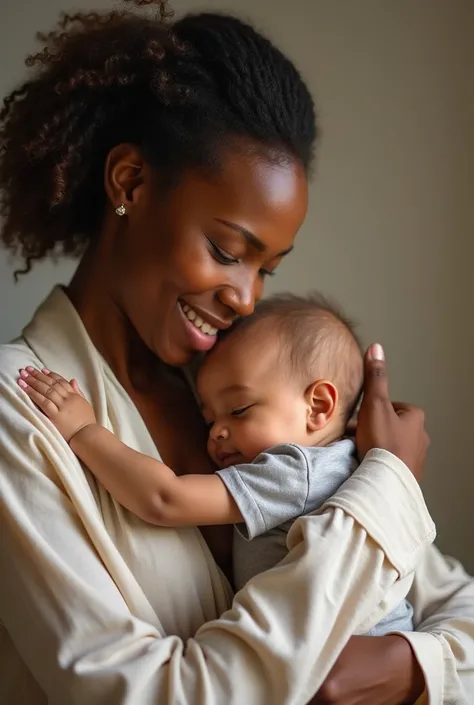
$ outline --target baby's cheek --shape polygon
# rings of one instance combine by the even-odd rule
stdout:
[[[261,453],[282,442],[276,429],[272,424],[262,422],[260,423],[256,422],[251,424],[251,427],[248,428],[246,432],[246,455],[251,456],[254,458]]]
[[[218,465],[218,463],[215,452],[216,452],[216,445],[209,435],[207,442],[207,452],[209,456],[216,465]]]

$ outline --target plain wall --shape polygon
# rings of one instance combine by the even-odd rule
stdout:
[[[474,428],[474,386],[471,362],[474,346],[473,300],[474,296],[474,4],[469,0],[298,0],[218,0],[206,2],[208,8],[236,11],[253,19],[288,51],[301,69],[316,97],[321,133],[316,174],[312,184],[310,212],[295,251],[272,282],[272,289],[302,291],[315,287],[335,297],[361,324],[361,332],[366,342],[381,340],[388,355],[393,397],[417,402],[426,409],[432,443],[424,486],[427,501],[438,524],[438,545],[461,559],[474,571],[474,461],[471,439]],[[67,0],[17,0],[2,8],[1,34],[0,93],[4,93],[23,75],[22,58],[34,47],[33,34],[38,29],[47,29],[60,9],[68,9]],[[41,299],[56,281],[68,281],[74,263],[40,265],[16,287],[11,280],[12,266],[5,253],[0,253],[0,340],[7,340],[19,331]],[[203,4],[192,0],[174,0],[177,11],[198,10]],[[90,8],[95,2],[79,1],[74,8]],[[108,6],[104,0],[94,7]]]

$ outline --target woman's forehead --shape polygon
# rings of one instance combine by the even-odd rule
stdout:
[[[281,249],[289,248],[288,237],[292,238],[299,228],[306,214],[308,198],[308,186],[303,167],[296,162],[288,160],[282,164],[273,163],[263,157],[236,152],[225,154],[221,169],[210,172],[200,169],[193,169],[185,173],[177,188],[170,195],[170,199],[179,210],[220,221],[232,222],[254,234],[261,240],[272,239],[279,233],[286,240]]]

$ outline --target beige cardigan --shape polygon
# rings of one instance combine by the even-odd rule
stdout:
[[[350,635],[357,632],[373,610],[402,579],[417,568],[411,597],[420,631],[408,636],[426,674],[429,692],[422,701],[433,703],[474,703],[474,586],[457,563],[446,561],[431,545],[435,530],[417,485],[403,463],[385,451],[372,451],[355,474],[318,514],[298,520],[289,536],[290,555],[281,566],[252,580],[234,599],[197,529],[170,530],[145,524],[118,505],[82,466],[47,419],[37,411],[16,385],[18,369],[29,364],[49,367],[69,378],[75,377],[95,408],[99,420],[132,447],[158,458],[157,450],[133,404],[92,345],[77,314],[61,289],[55,289],[16,343],[0,347],[0,488],[1,492],[0,611],[0,705],[185,705],[303,705],[321,684]]]

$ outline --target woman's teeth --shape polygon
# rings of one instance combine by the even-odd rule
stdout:
[[[192,322],[194,326],[200,330],[204,333],[210,336],[214,336],[217,334],[218,330],[202,319],[198,315],[189,305],[180,302],[181,309],[190,322]]]

